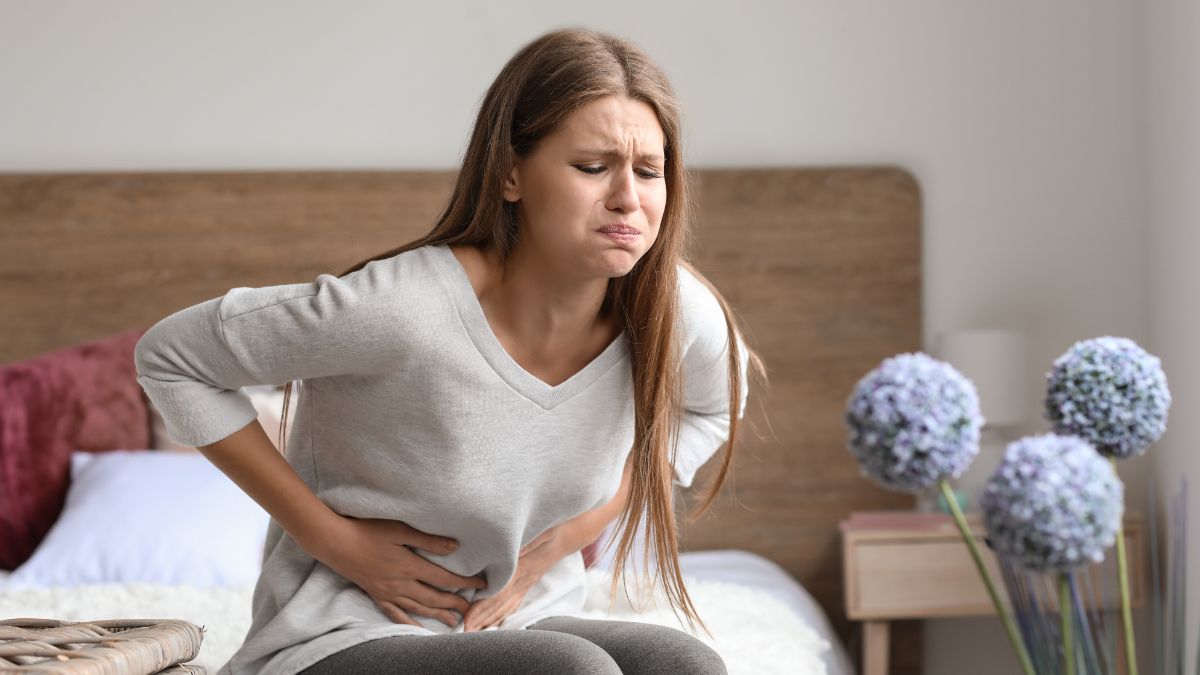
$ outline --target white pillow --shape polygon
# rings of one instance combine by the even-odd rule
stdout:
[[[14,570],[8,581],[7,588],[134,582],[151,582],[200,588],[237,586],[254,583],[259,575],[269,515],[202,454],[120,450],[100,453],[73,452],[71,481],[63,511],[29,560]]]

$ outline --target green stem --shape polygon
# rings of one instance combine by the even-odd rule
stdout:
[[[1072,636],[1072,613],[1070,603],[1067,572],[1059,572],[1059,607],[1061,622],[1064,659],[1064,675],[1074,675],[1074,658],[1075,654]]]
[[[1011,615],[1000,598],[993,580],[981,556],[973,535],[959,506],[956,498],[947,480],[943,478],[939,480],[939,486],[944,497],[953,514],[954,520],[972,556],[993,603],[1003,623],[1010,641],[1026,675],[1037,675],[1019,632]]]
[[[1118,522],[1117,541],[1117,557],[1123,622],[1128,674],[1134,675],[1138,673],[1136,660],[1135,641],[1132,616],[1123,523],[1123,518]],[[1117,471],[1116,457],[1109,457],[1115,475]]]

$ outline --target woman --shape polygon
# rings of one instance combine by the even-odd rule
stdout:
[[[310,283],[233,290],[155,323],[136,346],[138,378],[177,441],[195,446],[271,514],[249,634],[220,675],[251,673],[725,673],[719,654],[684,631],[641,623],[581,619],[587,583],[580,550],[620,516],[613,594],[641,521],[673,608],[682,607],[690,626],[697,617],[679,572],[671,482],[687,487],[698,467],[725,444],[720,471],[700,510],[708,509],[725,478],[747,396],[746,364],[762,365],[744,343],[724,301],[685,261],[689,202],[676,101],[664,74],[635,46],[599,32],[569,29],[551,32],[521,49],[498,75],[482,104],[453,195],[433,230],[424,238]],[[297,415],[283,457],[275,452],[240,386],[287,383],[283,420],[295,380],[301,383]]]

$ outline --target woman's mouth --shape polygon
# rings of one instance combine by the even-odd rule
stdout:
[[[640,236],[640,232],[635,228],[629,226],[617,224],[602,226],[598,231],[603,235],[618,243],[629,243],[634,241]]]

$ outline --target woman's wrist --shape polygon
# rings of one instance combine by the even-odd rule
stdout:
[[[326,563],[331,553],[339,549],[340,545],[340,538],[344,517],[334,511],[322,502],[320,507],[314,510],[313,517],[305,521],[303,526],[296,528],[296,532],[289,532],[293,539],[308,553],[314,558]]]

